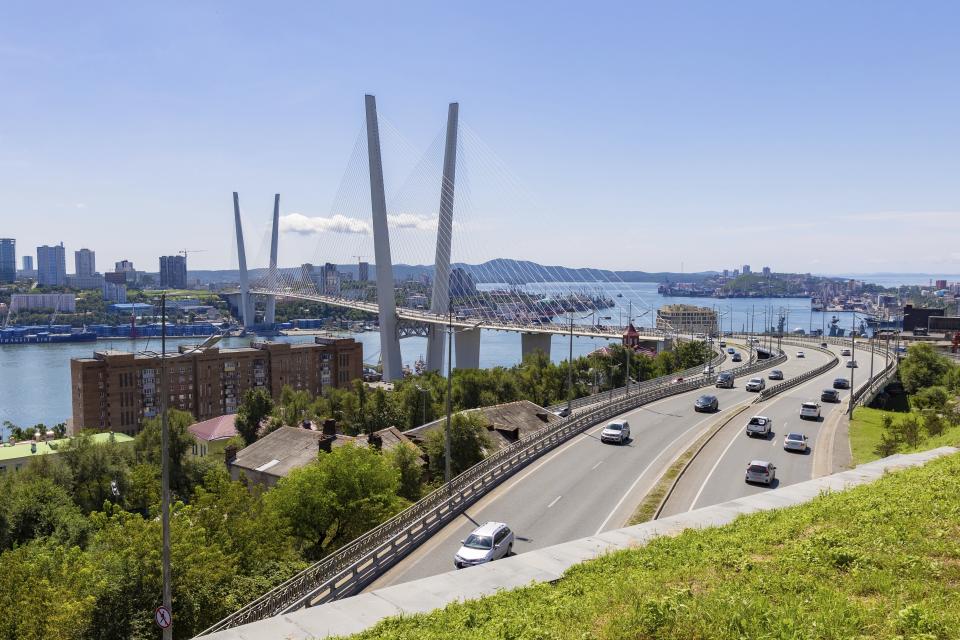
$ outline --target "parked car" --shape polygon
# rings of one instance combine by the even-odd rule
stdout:
[[[776,468],[770,461],[754,460],[747,465],[745,480],[748,483],[761,483],[769,486],[774,481]]]
[[[772,421],[769,417],[763,416],[752,416],[749,420],[746,426],[746,434],[750,437],[757,435],[766,437],[771,433],[772,427]]]
[[[696,412],[713,412],[718,410],[718,398],[713,395],[706,394],[700,396],[695,402],[694,408]]]
[[[804,358],[805,356],[805,354],[803,350],[799,350],[798,352],[797,350],[796,357],[799,358]]]
[[[800,415],[800,419],[811,419],[818,420],[821,416],[821,405],[816,402],[804,402],[801,404]]]
[[[765,382],[763,378],[756,377],[749,380],[746,385],[746,390],[752,392],[757,392],[762,391],[765,387]]]
[[[795,451],[806,452],[808,448],[807,440],[807,436],[794,432],[792,433],[788,433],[785,437],[783,447],[785,451]]]
[[[458,569],[485,563],[510,555],[515,539],[515,535],[506,524],[498,522],[487,522],[473,531],[465,540],[461,541],[461,546],[455,555],[454,560],[455,567]]]
[[[848,348],[843,348],[841,351],[841,356],[850,356],[852,351]]]
[[[858,366],[857,362],[854,360],[848,360],[846,364],[847,369],[848,368],[857,368]]]
[[[846,378],[838,377],[833,382],[833,389],[849,389],[850,385],[849,380]]]
[[[733,354],[732,359],[731,357],[732,362],[741,362],[742,360],[741,353],[737,352]]]
[[[630,439],[630,427],[627,421],[614,421],[609,423],[601,432],[601,442],[615,442],[622,445]]]
[[[829,402],[836,403],[840,402],[840,396],[839,392],[835,389],[824,389],[821,394],[821,402]]]
[[[776,369],[772,369],[767,377],[771,380],[784,380],[784,375],[782,370]]]
[[[728,371],[722,371],[718,376],[716,380],[715,386],[719,388],[733,388],[734,384],[734,375]]]

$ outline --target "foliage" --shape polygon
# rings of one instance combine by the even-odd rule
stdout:
[[[170,487],[173,494],[186,498],[193,492],[193,488],[199,484],[202,474],[200,467],[202,463],[188,455],[194,443],[193,437],[187,429],[195,421],[189,412],[172,409],[168,413],[170,472]],[[145,420],[142,431],[136,436],[134,448],[137,461],[161,466],[161,421],[159,417]]]
[[[942,384],[946,375],[953,366],[946,357],[938,353],[931,345],[924,343],[910,345],[907,356],[899,364],[899,375],[906,391],[911,394],[917,393],[924,388]]]
[[[331,453],[320,452],[317,461],[295,470],[281,480],[266,496],[267,504],[296,538],[300,547],[308,558],[317,559],[375,526],[403,508],[405,501],[397,496],[401,474],[377,450],[348,444],[334,449]]]
[[[946,387],[942,386],[930,386],[918,390],[918,391],[909,397],[910,405],[915,410],[921,411],[927,409],[941,412],[946,410],[951,396]]]
[[[360,639],[419,638],[425,640],[455,637],[465,640],[493,638],[620,639],[639,638],[720,640],[730,638],[908,638],[943,639],[960,637],[960,550],[955,539],[960,524],[960,456],[954,455],[917,468],[890,474],[870,485],[821,496],[804,505],[744,516],[724,527],[687,530],[679,535],[659,537],[645,546],[609,554],[569,569],[559,581],[520,588],[479,599],[453,603],[432,613],[391,618],[354,637]]]
[[[247,445],[251,444],[257,440],[261,420],[270,415],[274,407],[273,400],[268,390],[261,388],[247,390],[242,399],[236,415],[235,426],[239,434],[243,437]]]
[[[488,439],[486,425],[481,414],[473,412],[453,414],[450,425],[451,473],[456,476],[483,459],[490,444]],[[435,478],[445,478],[445,428],[441,427],[430,432],[426,439],[425,448],[428,458],[431,476]]]
[[[86,520],[65,489],[49,478],[40,476],[27,477],[6,473],[0,482],[0,551],[25,544],[33,539],[48,537],[57,542],[68,546],[82,543],[87,536],[88,528]]]
[[[402,497],[413,502],[419,499],[421,494],[421,486],[423,478],[423,468],[419,449],[414,445],[405,443],[392,448],[386,455],[390,463],[397,471],[399,475],[399,485],[398,494]]]

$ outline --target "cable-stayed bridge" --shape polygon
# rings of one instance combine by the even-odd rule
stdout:
[[[592,321],[588,326],[575,319],[573,314],[586,312],[594,318],[613,302],[572,293],[560,299],[533,292],[517,290],[473,293],[474,304],[465,304],[460,290],[451,291],[452,281],[460,288],[464,275],[451,269],[459,146],[459,104],[451,103],[448,108],[439,196],[430,309],[397,304],[389,223],[401,227],[415,217],[408,214],[388,214],[381,153],[380,125],[374,95],[366,95],[366,177],[369,184],[370,221],[336,215],[332,219],[346,233],[368,233],[373,237],[375,301],[340,291],[338,286],[327,286],[328,265],[324,267],[319,283],[309,262],[296,274],[278,268],[280,219],[279,194],[274,197],[269,266],[264,276],[251,280],[247,264],[238,193],[234,193],[234,218],[240,276],[240,315],[245,328],[255,324],[254,298],[265,297],[264,323],[275,324],[276,297],[302,299],[378,315],[384,380],[402,378],[399,339],[410,336],[427,337],[427,370],[443,370],[447,330],[454,331],[456,361],[459,368],[478,368],[482,329],[520,333],[523,356],[538,349],[548,354],[554,334],[617,340],[623,335],[623,327],[613,327]],[[527,272],[522,263],[511,261],[482,275],[487,282],[537,282],[543,275]],[[657,351],[667,336],[661,331],[638,328],[638,339]],[[565,325],[554,322],[557,316],[567,316]],[[556,274],[558,283],[564,280],[562,272]]]

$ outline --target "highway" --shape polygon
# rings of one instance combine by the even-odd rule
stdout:
[[[513,528],[518,538],[513,551],[519,553],[590,535],[623,525],[666,467],[697,438],[735,408],[757,396],[744,390],[746,380],[738,379],[733,389],[705,389],[681,394],[646,405],[625,415],[631,426],[632,440],[624,446],[600,443],[599,434],[604,425],[597,425],[535,462],[486,496],[369,586],[370,590],[453,570],[453,557],[463,539],[472,529],[486,521],[503,521]],[[798,359],[788,350],[791,357],[779,367],[788,379],[825,363],[829,357],[810,349],[806,358]],[[718,395],[720,411],[712,414],[696,413],[693,409],[694,400],[704,392]],[[722,368],[738,366],[727,358]],[[745,355],[745,347],[737,344],[737,349]]]
[[[841,347],[830,346],[830,350],[837,354],[840,360],[837,366],[807,382],[786,391],[761,404],[752,406],[726,426],[708,443],[682,476],[661,513],[661,517],[727,501],[769,489],[762,485],[747,484],[744,480],[746,466],[753,459],[768,460],[776,466],[776,480],[770,489],[808,480],[817,475],[831,473],[829,445],[847,447],[846,441],[831,443],[827,434],[832,433],[849,396],[850,390],[840,390],[841,403],[822,403],[821,421],[801,420],[799,416],[800,404],[805,401],[819,401],[821,389],[832,387],[833,379],[840,377],[849,378],[850,370],[845,365],[849,358],[840,356]],[[772,418],[774,435],[768,439],[746,437],[745,424],[752,415],[762,415]],[[809,453],[788,452],[783,449],[784,435],[791,431],[808,435]],[[870,370],[870,354],[858,349],[856,356],[859,367],[855,370],[854,383],[857,388],[867,384]],[[874,362],[875,375],[884,368],[883,355],[876,355]],[[821,359],[823,354],[806,347],[807,356],[812,364],[814,353]],[[791,355],[804,348],[784,345],[785,351]],[[822,472],[814,474],[814,465],[819,459]],[[822,431],[825,435],[824,442],[819,438]]]

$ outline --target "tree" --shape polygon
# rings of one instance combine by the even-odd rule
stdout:
[[[194,486],[200,482],[201,478],[197,462],[188,455],[194,443],[193,437],[186,428],[194,422],[193,416],[187,412],[173,409],[168,411],[170,474],[170,486],[177,496],[185,498],[192,494]],[[144,428],[137,436],[134,444],[135,456],[137,462],[161,466],[161,421],[160,417],[144,420]]]
[[[403,423],[402,412],[397,402],[397,396],[394,394],[388,394],[381,388],[376,388],[372,394],[372,399],[370,403],[368,427],[370,432],[376,431],[393,426],[400,425]]]
[[[308,559],[317,559],[369,530],[403,508],[405,502],[397,496],[401,475],[379,452],[371,448],[346,445],[334,449],[331,453],[321,452],[317,461],[295,470],[281,480],[265,497],[268,505],[282,520],[287,528],[296,538]]]
[[[490,445],[483,416],[476,412],[461,412],[452,416],[450,428],[451,434],[451,474],[456,476],[480,461],[485,457],[485,451]],[[441,425],[427,436],[425,447],[429,460],[429,468],[433,478],[443,478],[445,473],[445,425]]]
[[[386,454],[389,462],[397,471],[399,475],[399,485],[398,494],[402,497],[413,502],[419,499],[421,495],[421,487],[423,476],[423,467],[419,449],[413,444],[401,443]]]
[[[942,413],[947,411],[950,398],[950,394],[946,388],[942,386],[930,386],[919,390],[910,397],[910,404],[914,409],[919,411],[930,410]]]
[[[935,409],[925,409],[921,412],[924,429],[929,436],[934,437],[938,436],[944,432],[946,428],[946,422],[942,416]]]
[[[6,479],[0,486],[0,549],[7,549],[25,544],[36,538],[47,537],[67,545],[82,544],[86,538],[89,529],[86,520],[65,489],[48,478],[38,476],[22,478],[14,476]]]
[[[922,438],[921,425],[916,415],[908,414],[901,419],[899,423],[895,425],[895,430],[900,440],[908,446],[912,448],[917,446],[920,442]]]
[[[908,351],[908,355],[901,361],[899,368],[899,375],[906,391],[910,394],[916,393],[924,388],[942,384],[944,378],[952,366],[947,358],[937,353],[931,345],[924,343],[920,343],[911,346]]]
[[[880,439],[873,452],[882,457],[887,457],[899,451],[903,443],[901,435],[895,427],[892,416],[888,414],[884,414],[881,419],[881,425],[883,430]]]
[[[61,451],[60,458],[70,469],[72,478],[71,495],[78,506],[86,513],[102,509],[105,501],[120,502],[128,486],[128,474],[132,459],[132,453],[127,446],[119,446],[112,442],[98,443],[87,435],[81,435],[74,438]]]
[[[257,440],[260,423],[264,418],[271,414],[274,408],[273,400],[267,390],[262,388],[248,390],[244,395],[236,415],[235,426],[238,432],[244,439],[247,445],[251,444]]]
[[[309,392],[305,390],[294,390],[286,384],[281,391],[279,405],[276,409],[277,416],[283,424],[290,426],[299,426],[302,422],[308,418],[313,400]]]

